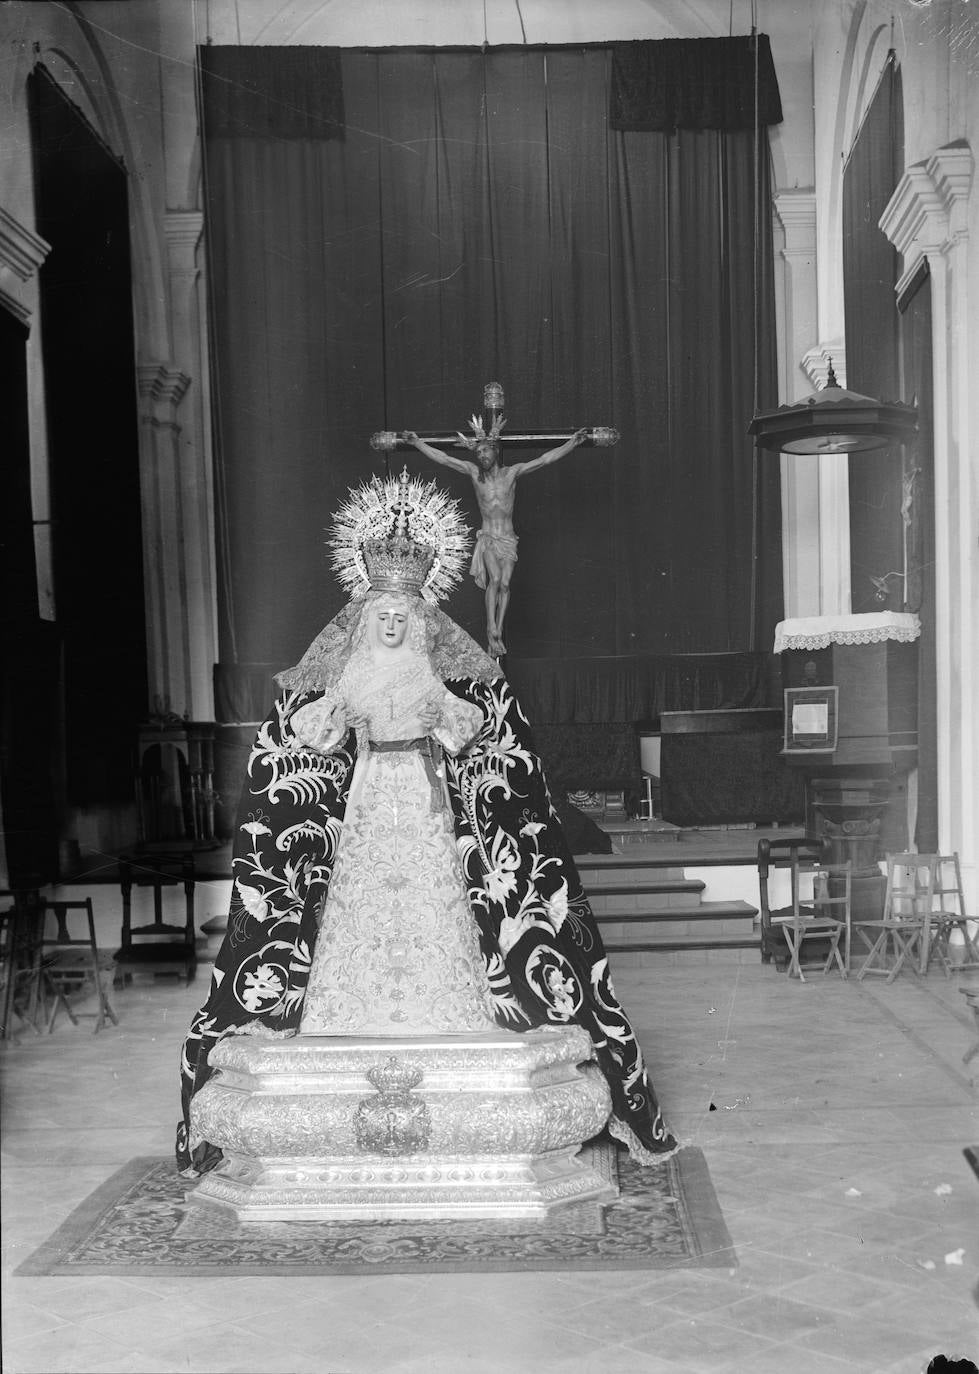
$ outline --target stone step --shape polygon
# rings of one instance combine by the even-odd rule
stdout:
[[[747,902],[734,901],[705,903],[695,908],[674,908],[663,910],[595,914],[606,946],[617,943],[652,942],[672,948],[683,947],[683,942],[694,940],[701,942],[714,938],[721,940],[736,936],[757,941],[754,925],[757,910]]]
[[[686,881],[683,867],[676,864],[667,866],[634,864],[618,867],[601,867],[580,863],[576,865],[583,885],[588,889],[601,886],[639,886],[649,883],[678,883]]]
[[[600,895],[614,895],[633,894],[638,891],[656,893],[685,893],[702,891],[706,885],[702,879],[688,879],[679,872],[645,871],[641,870],[624,878],[620,874],[593,873],[582,878],[582,882],[589,894]]]
[[[730,933],[722,935],[709,934],[657,938],[642,936],[604,942],[607,952],[612,955],[631,953],[681,950],[686,949],[750,949],[760,951],[760,936],[747,933]]]
[[[732,964],[755,963],[760,960],[760,939],[737,936],[709,936],[702,939],[690,938],[684,940],[662,943],[652,940],[620,941],[606,943],[613,972],[649,967],[677,967],[710,963]]]
[[[594,914],[629,914],[637,912],[663,912],[679,909],[687,911],[696,910],[701,904],[701,895],[706,885],[699,880],[682,880],[663,884],[651,883],[618,886],[588,885],[585,890]]]
[[[746,827],[729,830],[681,830],[659,834],[620,834],[609,831],[610,837],[617,847],[616,852],[610,855],[583,854],[575,858],[579,869],[605,869],[623,866],[667,869],[677,867],[757,866],[757,843],[760,838],[788,839],[803,837],[803,829],[793,827]]]
[[[638,908],[630,912],[614,913],[597,917],[601,925],[607,922],[646,922],[657,925],[673,919],[691,920],[697,922],[712,920],[746,920],[753,921],[758,914],[758,909],[750,903],[740,900],[701,902],[695,907],[690,908],[679,906],[646,909]]]

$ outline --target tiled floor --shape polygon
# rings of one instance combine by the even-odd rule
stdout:
[[[3,1264],[3,1368],[6,1374],[112,1371],[253,1374],[495,1374],[499,1371],[578,1374],[627,1368],[643,1371],[776,1371],[780,1374],[922,1371],[937,1352],[979,1359],[979,1184],[961,1151],[979,1140],[975,1089],[962,1054],[975,1035],[956,984],[935,971],[922,983],[904,974],[891,986],[815,978],[802,986],[761,965],[713,963],[633,968],[621,962],[615,984],[642,1040],[659,1093],[677,1132],[704,1151],[741,1262],[735,1270],[353,1278],[228,1278],[206,1285],[192,1279],[15,1278],[11,1272],[91,1190],[135,1154],[169,1153],[176,1110],[178,1048],[186,1025],[205,988],[206,968],[192,988],[140,985],[114,994],[121,1025],[93,1037],[90,1021],[73,1028],[63,1017],[52,1035],[4,1047]]]

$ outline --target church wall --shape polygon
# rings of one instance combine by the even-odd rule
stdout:
[[[214,557],[198,130],[194,105],[194,50],[206,15],[214,41],[353,45],[554,42],[721,35],[750,27],[748,0],[704,0],[696,8],[636,0],[523,0],[522,6],[488,0],[485,8],[441,0],[405,5],[395,0],[324,6],[313,0],[273,8],[262,0],[212,0],[207,7],[159,0],[91,0],[82,7],[13,3],[0,9],[0,38],[8,60],[0,107],[5,156],[0,172],[0,206],[29,235],[34,223],[25,81],[33,64],[41,59],[130,171],[135,320],[139,368],[150,695],[182,716],[212,718],[210,674],[215,657]],[[758,1],[757,26],[771,35],[786,119],[771,137],[782,261],[779,308],[781,400],[793,400],[815,388],[829,352],[844,378],[840,234],[841,168],[892,42],[903,67],[907,160],[913,165],[958,138],[976,139],[979,117],[976,43],[961,26],[972,17],[965,0],[939,0],[928,6],[870,0]],[[964,211],[971,271],[957,278],[964,294],[963,325],[942,316],[945,386],[946,544],[952,551],[944,574],[943,614],[957,634],[947,636],[941,664],[944,750],[942,844],[961,849],[975,892],[977,811],[974,765],[951,740],[976,748],[969,719],[976,688],[976,646],[968,628],[976,606],[976,493],[967,453],[979,430],[979,403],[967,366],[979,348],[979,272],[975,264],[977,197],[972,193]],[[784,465],[787,614],[828,613],[849,608],[845,459]],[[29,320],[31,436],[41,604],[51,615],[43,384],[36,313],[36,276],[15,280],[0,266],[0,294],[8,285]],[[81,430],[97,432],[97,373],[93,378],[93,415],[78,418]]]
[[[34,252],[35,211],[27,80],[40,63],[128,173],[133,320],[138,383],[139,449],[149,681],[147,715],[154,706],[206,719],[212,717],[213,589],[212,516],[205,507],[207,481],[200,437],[206,417],[198,395],[183,414],[179,402],[192,386],[200,393],[200,356],[191,349],[178,359],[173,353],[172,282],[173,235],[168,221],[167,146],[163,92],[170,68],[159,15],[168,11],[154,3],[108,3],[77,6],[13,3],[0,10],[0,38],[6,58],[0,113],[4,157],[0,171],[0,211],[5,218],[5,244],[13,233],[19,250]],[[21,278],[0,266],[0,294],[29,325],[28,376],[33,511],[38,562],[39,608],[43,617],[54,620],[57,610],[51,568],[49,464],[37,271],[48,247],[39,243],[35,268]],[[98,850],[135,839],[135,810],[126,804],[72,814],[65,839]],[[90,372],[90,409],[77,417],[78,462],[97,462],[99,431],[99,363],[78,340],[78,368]],[[185,416],[192,411],[196,421],[188,427]]]
[[[892,45],[900,65],[904,99],[905,175],[880,223],[902,256],[904,280],[925,260],[932,274],[935,417],[935,510],[938,730],[939,847],[960,852],[968,902],[974,908],[979,892],[979,760],[974,707],[979,689],[979,520],[974,450],[979,414],[974,378],[979,348],[979,201],[974,186],[974,155],[979,135],[979,19],[962,0],[946,0],[927,6],[851,0],[844,4],[824,7],[815,37],[817,236],[820,332],[823,338],[842,337],[843,314],[840,215],[843,159],[851,148]]]

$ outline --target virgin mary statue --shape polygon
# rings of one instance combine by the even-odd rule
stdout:
[[[177,1163],[192,1178],[219,1164],[222,1152],[194,1130],[193,1096],[210,1077],[209,1054],[218,1041],[231,1034],[377,1037],[476,1034],[499,1027],[518,1032],[577,1023],[587,1031],[612,1097],[608,1130],[643,1164],[655,1163],[677,1147],[661,1115],[634,1033],[614,994],[606,953],[554,809],[526,719],[498,665],[436,605],[462,573],[468,534],[454,504],[432,484],[410,479],[379,479],[353,492],[336,517],[333,564],[351,599],[315,640],[298,665],[277,678],[281,691],[252,748],[237,824],[230,917],[206,1002],[192,1022],[182,1055],[184,1117],[178,1128]]]

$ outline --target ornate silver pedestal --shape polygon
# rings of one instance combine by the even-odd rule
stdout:
[[[302,1036],[274,1041],[239,1035],[220,1041],[210,1056],[217,1072],[193,1099],[192,1114],[196,1132],[222,1149],[226,1158],[188,1194],[189,1205],[231,1208],[240,1221],[403,1218],[542,1217],[561,1204],[615,1196],[614,1185],[577,1157],[581,1144],[603,1128],[610,1110],[609,1092],[584,1029],[571,1027],[560,1030],[428,1038],[355,1039]]]

